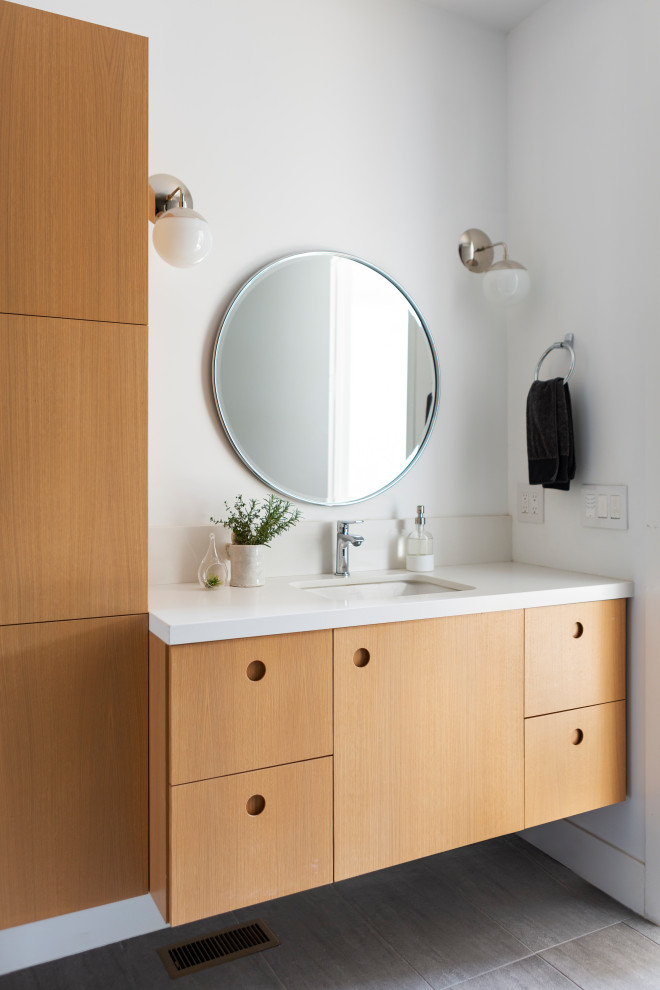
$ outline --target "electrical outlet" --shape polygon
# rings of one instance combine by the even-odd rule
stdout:
[[[519,483],[517,487],[517,521],[526,523],[541,524],[544,522],[544,489],[540,486],[525,485],[524,483]]]

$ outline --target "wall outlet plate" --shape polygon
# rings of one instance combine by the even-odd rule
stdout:
[[[539,485],[530,485],[522,483],[518,483],[517,488],[517,508],[516,517],[518,522],[537,524],[542,524],[544,521],[544,489]]]
[[[602,485],[583,485],[581,491],[581,523],[583,527],[616,529],[623,530],[628,529],[627,485]]]

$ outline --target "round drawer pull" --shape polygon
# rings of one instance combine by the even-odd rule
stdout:
[[[579,621],[574,624],[572,635],[574,639],[579,639],[583,635],[584,629],[583,624]]]
[[[368,650],[364,648],[360,648],[354,653],[353,660],[355,666],[360,668],[365,667],[369,663],[370,659],[370,654]]]
[[[248,678],[252,681],[258,681],[262,679],[267,671],[265,665],[262,661],[255,660],[248,665],[246,673]]]
[[[579,745],[583,741],[584,735],[583,731],[578,728],[573,731],[571,738],[572,745]]]
[[[246,804],[246,810],[249,815],[253,817],[260,815],[264,810],[266,803],[264,797],[258,794],[249,798]]]

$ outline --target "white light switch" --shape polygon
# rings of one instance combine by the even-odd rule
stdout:
[[[581,522],[583,526],[614,529],[628,529],[627,510],[627,486],[599,485],[583,485],[582,491]]]

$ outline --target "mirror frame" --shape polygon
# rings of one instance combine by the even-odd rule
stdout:
[[[419,309],[410,296],[397,281],[375,265],[358,257],[342,252],[323,250],[315,250],[283,256],[267,264],[254,273],[235,294],[222,317],[214,344],[211,365],[211,387],[216,410],[226,436],[235,453],[252,474],[274,491],[294,501],[323,506],[342,506],[355,504],[366,501],[379,495],[391,488],[403,478],[418,460],[427,445],[434,428],[438,411],[440,395],[440,372],[434,340]],[[433,406],[426,430],[417,450],[410,461],[396,477],[376,490],[358,498],[341,501],[334,501],[305,497],[289,490],[263,475],[262,471],[241,448],[224,418],[216,384],[221,336],[227,322],[239,304],[241,299],[259,278],[281,264],[303,258],[320,256],[339,257],[363,265],[385,278],[402,294],[418,320],[428,342],[436,384]]]

